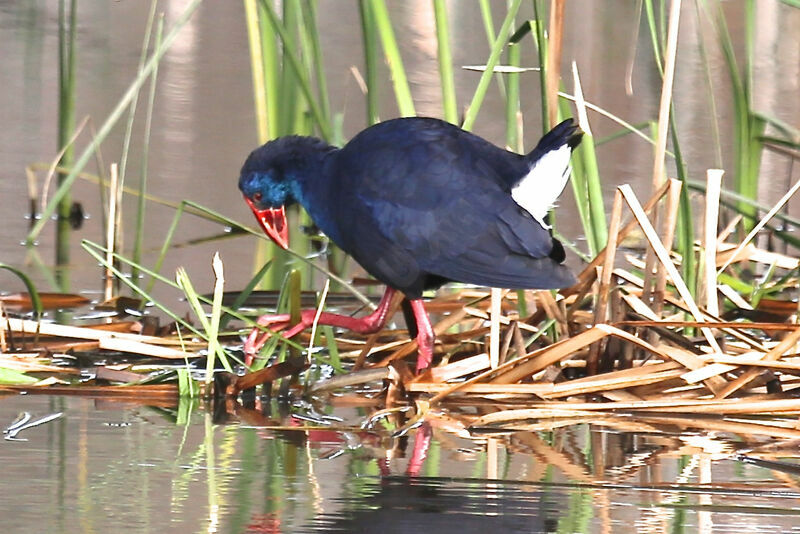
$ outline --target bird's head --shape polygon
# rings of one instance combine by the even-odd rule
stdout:
[[[322,141],[309,137],[288,136],[269,142],[250,153],[241,170],[239,181],[239,188],[260,225],[267,235],[282,248],[287,249],[289,244],[288,229],[285,207],[299,200],[301,195],[300,181],[319,164],[319,155],[328,151],[331,147]]]

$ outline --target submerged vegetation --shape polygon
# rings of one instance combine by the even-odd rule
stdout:
[[[265,392],[287,395],[290,390],[313,396],[375,382],[385,384],[382,410],[371,413],[364,425],[380,423],[399,436],[442,407],[483,404],[482,416],[459,414],[459,425],[473,431],[548,430],[571,422],[603,419],[613,428],[625,413],[695,428],[792,439],[800,437],[797,418],[747,419],[734,428],[723,418],[685,421],[686,414],[800,415],[797,308],[798,258],[769,250],[765,243],[781,240],[794,247],[797,241],[786,230],[797,221],[782,212],[796,186],[775,206],[760,205],[757,196],[761,154],[775,149],[792,161],[800,154],[800,130],[756,110],[753,100],[755,1],[745,1],[745,59],[737,58],[720,1],[695,0],[697,17],[715,32],[699,36],[700,56],[708,73],[708,48],[722,49],[730,78],[735,128],[732,138],[718,131],[714,153],[733,144],[732,190],[721,187],[721,171],[701,169],[684,158],[676,118],[685,112],[671,98],[681,19],[689,5],[643,0],[642,26],[650,32],[654,62],[662,78],[659,114],[648,123],[634,126],[587,101],[576,64],[566,65],[561,51],[566,16],[563,1],[533,1],[534,19],[521,20],[522,0],[512,0],[499,18],[488,0],[476,4],[485,25],[488,47],[472,97],[465,102],[456,100],[448,4],[433,0],[443,118],[468,130],[476,126],[486,94],[496,90],[505,105],[506,143],[510,150],[522,151],[522,48],[538,59],[536,78],[527,76],[525,91],[540,91],[544,129],[567,116],[576,115],[586,136],[573,157],[573,197],[586,241],[569,245],[585,262],[576,285],[556,293],[455,288],[430,299],[429,309],[438,315],[436,355],[441,363],[421,376],[413,376],[403,362],[417,347],[398,325],[366,337],[321,326],[290,340],[275,333],[251,368],[241,375],[241,336],[254,327],[254,307],[299,316],[300,307],[336,307],[357,313],[375,304],[351,278],[348,260],[320,235],[296,233],[289,252],[279,251],[254,230],[188,198],[177,206],[156,263],[142,265],[142,237],[148,201],[147,161],[158,64],[202,2],[195,0],[166,28],[153,0],[138,75],[85,148],[75,151],[73,98],[75,2],[61,1],[60,143],[64,150],[51,169],[60,179],[27,239],[33,243],[55,212],[59,214],[58,262],[66,261],[65,210],[73,183],[80,177],[98,181],[108,203],[106,244],[83,241],[83,251],[101,263],[110,280],[105,305],[136,317],[150,302],[171,324],[158,330],[143,321],[74,326],[38,322],[43,300],[23,272],[0,264],[24,280],[35,317],[26,318],[24,297],[7,298],[0,340],[0,379],[10,388],[112,395],[239,398],[239,394],[268,383]],[[331,106],[314,0],[244,0],[253,82],[255,129],[259,143],[287,134],[316,135],[335,145],[344,144],[343,117]],[[201,217],[237,234],[263,238],[253,277],[237,292],[242,281],[225,280],[223,262],[214,257],[215,287],[196,288],[182,268],[173,279],[161,272],[183,214]],[[384,0],[359,0],[364,70],[357,69],[368,123],[380,121],[379,63],[383,60],[390,73],[398,116],[417,114],[390,13]],[[603,143],[637,135],[654,147],[652,190],[643,206],[628,185],[618,187],[608,214],[601,194],[615,183],[601,176],[596,149]],[[73,367],[53,367],[54,355],[68,352],[89,360],[126,353],[126,373],[107,365],[91,385],[78,384]],[[127,114],[126,135],[119,170],[90,177],[85,170],[106,137]],[[148,85],[140,180],[132,187],[125,182],[132,126],[142,90]],[[139,198],[132,254],[126,255],[115,244],[122,229],[114,208],[125,193]],[[155,283],[182,290],[192,319],[154,297]],[[595,139],[591,123],[601,116],[620,126],[612,139]],[[293,224],[312,225],[304,213],[292,213]],[[709,91],[713,110],[722,108],[716,89]],[[174,360],[179,366],[154,364],[151,358]],[[393,417],[411,407],[415,413],[407,418]],[[625,248],[637,236],[639,248]],[[303,292],[301,278],[313,288]]]

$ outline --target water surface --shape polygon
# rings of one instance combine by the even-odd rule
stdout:
[[[6,426],[24,411],[36,417],[63,411],[61,419],[19,433],[17,441],[0,441],[0,469],[3,473],[0,509],[4,531],[79,532],[121,531],[132,532],[486,532],[489,527],[511,532],[800,532],[800,476],[739,462],[726,453],[739,442],[769,442],[769,437],[738,436],[728,433],[666,432],[652,425],[650,432],[620,432],[600,425],[582,424],[546,431],[517,432],[495,437],[468,435],[449,418],[437,417],[405,438],[351,429],[366,418],[367,409],[340,407],[332,411],[351,431],[321,428],[313,431],[290,430],[305,423],[290,413],[309,414],[309,405],[268,405],[260,412],[239,407],[213,415],[196,406],[152,406],[97,399],[14,394],[0,397],[0,423]]]

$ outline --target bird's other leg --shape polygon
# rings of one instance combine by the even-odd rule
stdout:
[[[432,361],[435,336],[430,320],[424,306],[422,299],[409,300],[413,312],[417,330],[417,334],[416,339],[418,347],[418,355],[416,369],[419,372],[429,367]]]
[[[425,460],[429,451],[433,435],[431,424],[426,421],[421,424],[416,433],[413,450],[406,469],[406,476],[415,477],[419,476]]]
[[[359,333],[366,334],[373,333],[381,329],[386,323],[392,299],[396,291],[388,286],[376,310],[366,316],[358,318],[333,313],[323,312],[319,315],[318,324],[344,328]],[[253,328],[244,344],[245,362],[249,366],[254,357],[269,338],[272,333],[281,331],[289,327],[290,314],[280,314],[278,315],[262,315],[257,322],[260,327],[264,327],[270,330],[266,332],[261,328]],[[301,311],[300,321],[284,332],[283,337],[288,338],[292,337],[308,327],[312,326],[317,315],[317,309],[306,309]]]

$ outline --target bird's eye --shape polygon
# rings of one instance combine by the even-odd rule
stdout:
[[[262,198],[262,193],[258,192],[257,192],[253,194],[253,200],[256,202],[261,202]]]

